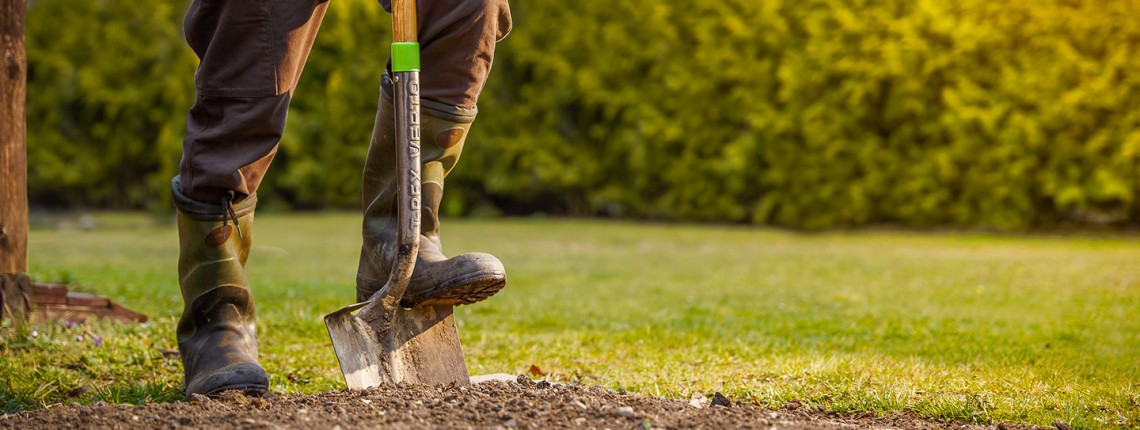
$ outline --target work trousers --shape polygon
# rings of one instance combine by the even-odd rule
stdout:
[[[180,172],[181,193],[195,200],[214,204],[232,196],[235,202],[255,193],[275,155],[284,129],[289,103],[328,6],[327,0],[193,0],[185,16],[184,29],[187,42],[201,61],[195,75],[197,98],[188,115]],[[421,47],[421,98],[443,105],[472,112],[492,66],[495,44],[511,30],[511,18],[507,0],[418,0],[418,36]],[[389,0],[381,0],[383,7],[390,11]]]

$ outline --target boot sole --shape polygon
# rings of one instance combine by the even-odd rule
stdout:
[[[246,395],[259,397],[265,395],[268,391],[268,387],[258,384],[237,384],[233,385],[227,386],[213,390],[205,394],[207,396],[216,396],[228,391],[239,391]]]
[[[456,306],[476,303],[484,300],[494,295],[506,285],[506,272],[494,272],[492,273],[479,273],[455,280],[448,284],[458,286],[449,286],[445,285],[438,288],[441,292],[437,294],[428,293],[424,299],[413,301],[401,301],[401,306],[408,308],[423,306]]]

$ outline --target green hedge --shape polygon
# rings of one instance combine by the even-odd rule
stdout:
[[[1140,21],[1132,1],[847,0],[638,2],[517,0],[512,4],[516,28],[501,45],[464,158],[448,185],[447,210],[455,215],[485,210],[754,223],[813,228],[875,224],[975,226],[1016,230],[1058,224],[1134,224],[1140,217]],[[110,207],[163,207],[165,179],[176,169],[185,109],[193,96],[190,76],[195,61],[179,37],[182,5],[149,0],[35,1],[29,15],[29,132],[32,199],[39,203]],[[357,204],[358,177],[374,111],[378,71],[386,59],[387,17],[371,0],[333,1],[299,88],[281,154],[264,187],[267,202],[303,208],[348,207]]]
[[[161,1],[94,0],[77,2],[62,0],[29,0],[26,40],[28,57],[28,167],[29,197],[33,205],[59,205],[121,208],[160,204],[155,200],[169,201],[169,175],[177,170],[187,108],[194,98],[192,73],[197,61],[181,39],[180,20],[185,5]]]

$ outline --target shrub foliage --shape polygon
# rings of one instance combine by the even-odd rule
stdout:
[[[1137,223],[1140,215],[1140,22],[1135,1],[1009,0],[745,0],[646,2],[515,0],[515,30],[499,47],[493,76],[480,101],[481,111],[462,163],[449,181],[446,210],[456,215],[489,209],[510,213],[536,212],[738,222],[816,228],[886,223],[921,226],[942,225],[1020,229],[1064,223]],[[108,207],[164,207],[166,180],[176,171],[185,112],[193,98],[192,75],[195,59],[181,39],[180,20],[186,2],[32,0],[28,24],[30,192],[35,203]],[[371,0],[333,1],[295,99],[282,151],[262,190],[269,202],[301,208],[346,207],[358,202],[358,178],[373,119],[379,72],[387,58],[388,16]]]

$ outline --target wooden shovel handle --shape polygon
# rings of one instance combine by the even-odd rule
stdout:
[[[417,42],[417,17],[416,0],[392,0],[391,10],[393,21],[393,42]]]

